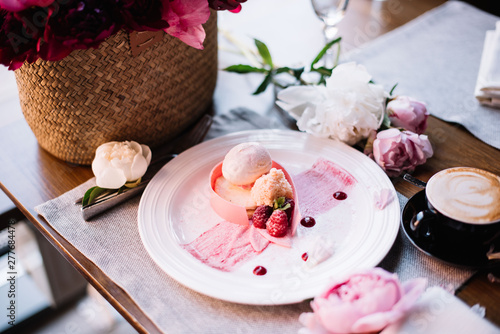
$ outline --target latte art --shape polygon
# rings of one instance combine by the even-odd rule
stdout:
[[[473,168],[459,167],[445,170],[438,173],[431,178],[428,183],[426,189],[426,194],[429,201],[433,207],[443,214],[453,219],[467,223],[478,224],[485,224],[500,221],[500,177],[488,172]]]

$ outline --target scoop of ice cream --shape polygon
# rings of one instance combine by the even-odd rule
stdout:
[[[238,145],[232,148],[225,156],[222,167],[222,173],[225,179],[236,185],[246,185],[251,184],[264,174],[269,172],[272,166],[272,160],[270,155],[266,148],[255,142],[246,142]]]
[[[280,197],[293,198],[293,192],[292,188],[290,184],[287,180],[282,170],[274,168],[272,168],[268,174],[263,175],[255,181],[255,183],[251,190],[251,195],[253,200],[257,206],[264,205],[273,206],[274,200]]]

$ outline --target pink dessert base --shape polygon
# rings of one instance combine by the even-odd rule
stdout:
[[[245,207],[229,202],[218,195],[215,191],[215,184],[217,179],[222,176],[222,162],[214,167],[210,174],[210,203],[213,210],[222,218],[229,222],[245,226],[249,226],[249,221],[246,209]],[[286,170],[277,162],[273,161],[272,167],[283,171],[285,177],[292,187],[294,199],[297,205],[297,193],[292,178]],[[300,215],[297,209],[295,211],[292,218],[291,230],[293,236],[300,220]]]
[[[235,223],[224,221],[205,232],[192,242],[182,246],[192,255],[206,265],[224,271],[232,271],[236,266],[253,258],[266,249],[271,242],[284,247],[292,248],[293,235],[302,216],[317,216],[334,208],[340,201],[333,198],[333,192],[342,191],[349,195],[349,191],[357,182],[355,178],[334,163],[325,159],[319,158],[311,168],[297,175],[293,179],[294,197],[298,199],[293,219],[295,225],[285,237],[279,238],[271,237],[265,229],[258,229],[249,224],[245,209],[239,206],[234,210],[244,209],[244,225],[243,221],[243,214],[241,214],[242,223]],[[212,193],[214,183],[219,174],[221,165],[217,165],[211,174]],[[218,204],[216,199],[215,204],[211,202],[214,211]],[[228,208],[227,203],[232,204],[224,200],[223,207]],[[290,176],[286,173],[287,178]]]

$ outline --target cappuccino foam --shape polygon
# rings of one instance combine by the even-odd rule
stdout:
[[[434,175],[427,184],[426,189],[426,194],[429,201],[439,212],[453,219],[463,222],[475,224],[485,224],[500,221],[500,177],[486,171],[478,169],[465,167],[458,167],[444,170]]]

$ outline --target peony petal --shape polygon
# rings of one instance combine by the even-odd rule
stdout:
[[[144,175],[148,167],[148,164],[146,159],[141,153],[137,153],[134,157],[133,161],[130,167],[130,176],[127,176],[127,181],[133,181],[138,179]]]
[[[93,161],[91,167],[94,175],[97,175],[102,170],[110,167],[110,161],[107,159],[106,159],[99,154],[96,154],[96,156]]]
[[[354,62],[347,62],[349,63],[344,63],[334,68],[330,77],[326,80],[326,84],[327,88],[334,88],[340,85],[341,87],[345,82],[354,81],[359,81],[363,83],[368,83],[371,79],[371,75],[367,72],[365,67],[361,64],[357,64]]]
[[[117,189],[124,185],[127,180],[123,171],[112,167],[108,167],[101,170],[96,175],[96,185],[102,188],[111,189]]]
[[[413,305],[422,294],[426,287],[428,282],[426,278],[415,278],[417,279],[410,280],[403,283],[403,287],[405,294],[394,307],[395,310],[399,310],[405,312],[413,306]]]
[[[353,331],[357,333],[362,333],[375,331],[379,331],[388,325],[397,321],[402,318],[405,314],[414,304],[424,291],[427,284],[427,279],[423,278],[417,278],[403,283],[404,294],[398,302],[393,306],[392,310],[385,312],[380,312],[372,314],[358,320],[353,326]]]
[[[152,158],[152,153],[150,148],[149,147],[149,146],[141,144],[142,152],[142,154],[146,160],[148,167],[150,163]]]
[[[32,6],[44,7],[48,6],[54,2],[54,0],[0,0],[0,8],[6,9],[6,10],[15,12],[23,10]]]
[[[353,304],[349,303],[340,303],[336,305],[329,305],[327,300],[316,312],[322,324],[329,332],[334,333],[350,333],[353,325],[357,320],[363,316],[363,315]]]
[[[327,137],[345,142],[351,145],[367,137],[374,130],[379,128],[383,120],[385,101],[385,93],[383,87],[369,83],[371,77],[363,66],[350,62],[335,67],[331,76],[327,79],[326,86],[319,85],[313,86],[296,86],[287,88],[278,94],[278,105],[294,117],[300,130],[321,137]]]
[[[137,152],[142,155],[142,145],[138,143],[135,141],[126,141],[128,142],[124,142],[130,147],[136,152]]]
[[[384,312],[388,311],[398,302],[402,295],[403,290],[398,281],[395,281],[391,279],[388,279],[384,281],[383,286],[373,287],[367,291],[363,291],[363,298],[355,301],[354,303],[359,310],[365,315],[374,313],[379,312]]]
[[[289,113],[293,117],[296,119],[300,118],[306,108],[315,108],[315,106],[325,100],[325,90],[318,86],[291,86],[279,92],[277,97],[278,101],[275,103]]]
[[[171,35],[178,38],[185,43],[197,49],[203,49],[203,42],[205,38],[205,32],[202,26],[208,19],[210,15],[209,6],[207,0],[174,0],[168,2],[167,12],[162,15],[164,20],[165,20],[169,23],[169,27],[164,30]]]
[[[433,156],[433,149],[431,144],[428,139],[428,136],[424,135],[420,135],[419,137],[421,141],[421,145],[422,151],[423,151],[426,158],[429,158]]]
[[[194,48],[201,50],[203,49],[203,42],[206,36],[205,30],[201,24],[197,26],[193,26],[187,27],[183,29],[179,29],[174,27],[168,27],[165,31],[172,36],[176,37],[186,44]]]
[[[371,314],[359,319],[352,327],[352,333],[366,333],[377,332],[381,330],[391,323],[392,323],[400,319],[404,314],[400,312],[396,311],[390,311],[388,312],[379,312]]]

